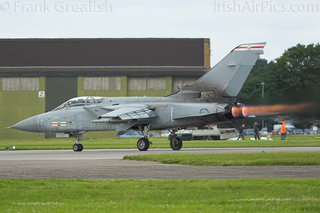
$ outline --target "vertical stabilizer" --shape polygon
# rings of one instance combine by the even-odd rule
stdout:
[[[234,97],[238,95],[252,68],[255,64],[258,59],[260,54],[263,54],[263,50],[266,43],[242,44],[232,50],[229,54],[198,80],[194,83],[190,85],[185,85],[178,89],[180,89],[181,94],[191,94],[197,92],[208,92],[213,94],[213,97]]]

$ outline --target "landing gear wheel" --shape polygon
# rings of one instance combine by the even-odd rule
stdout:
[[[181,149],[183,144],[182,145],[182,140],[178,137],[171,137],[170,140],[170,146],[172,149],[173,150],[179,150]]]
[[[79,152],[81,152],[83,149],[83,145],[82,144],[78,144],[79,148]]]
[[[74,144],[73,147],[73,151],[76,152],[81,152],[83,149],[83,145],[81,144]]]
[[[79,144],[74,144],[73,146],[73,150],[74,152],[78,152],[80,148]]]
[[[73,146],[73,151],[76,152],[81,152],[83,149],[83,145],[78,142],[81,140],[82,140],[82,134],[81,134],[77,132],[78,133],[73,133],[76,135],[74,135],[76,140],[74,145]]]
[[[139,150],[140,151],[147,151],[149,147],[150,143],[148,139],[144,138],[140,138],[137,143],[137,147]]]

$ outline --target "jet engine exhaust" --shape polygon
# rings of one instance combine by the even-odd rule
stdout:
[[[300,113],[307,112],[313,108],[313,104],[297,104],[295,105],[274,105],[254,106],[244,106],[234,105],[231,110],[232,116],[235,118],[239,118],[253,116],[261,116],[274,115],[287,114]]]

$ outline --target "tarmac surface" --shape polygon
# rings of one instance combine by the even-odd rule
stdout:
[[[142,152],[132,149],[111,149],[85,150],[82,152],[76,153],[71,150],[41,150],[19,151],[0,151],[0,178],[34,178],[41,179],[58,178],[56,179],[69,178],[98,179],[130,178],[145,179],[227,179],[250,178],[320,178],[320,166],[234,166],[230,167],[216,166],[190,166],[167,164],[163,164],[152,162],[122,160],[125,155],[147,154],[170,153],[228,153],[251,152],[320,152],[320,147],[273,147],[262,148],[201,148],[183,149],[180,151],[173,151],[170,149],[151,149],[146,152]]]

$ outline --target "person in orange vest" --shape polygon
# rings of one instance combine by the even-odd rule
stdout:
[[[286,127],[285,124],[286,124],[285,121],[284,121],[281,126],[280,129],[281,136],[281,140],[285,140],[287,133]]]

